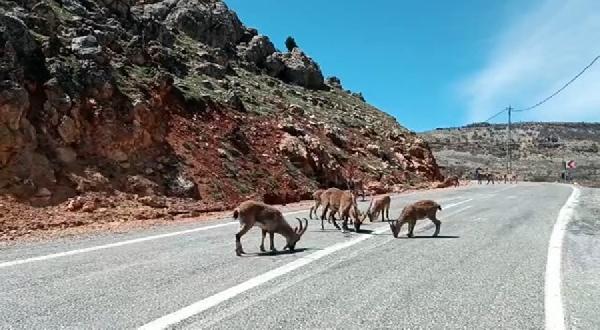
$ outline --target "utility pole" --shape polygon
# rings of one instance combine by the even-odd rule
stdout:
[[[510,105],[507,109],[508,113],[507,137],[507,156],[506,173],[508,176],[511,172],[512,174],[511,153],[511,113],[513,109]]]

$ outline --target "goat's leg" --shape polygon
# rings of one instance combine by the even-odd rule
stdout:
[[[246,224],[242,224],[238,232],[235,236],[236,240],[236,253],[239,257],[240,255],[245,253],[243,250],[241,242],[241,237],[249,231],[252,227],[252,225]]]
[[[432,217],[430,217],[430,219],[435,225],[435,231],[433,235],[431,236],[436,237],[439,235],[439,234],[441,226],[441,221],[439,220],[434,216]]]
[[[336,210],[332,210],[330,213],[330,219],[335,227],[336,229],[341,230],[341,228],[337,223],[335,218],[335,214]]]
[[[409,221],[409,230],[407,236],[407,237],[411,238],[414,237],[414,228],[416,224],[416,221]]]
[[[260,250],[261,252],[265,252],[265,250],[264,243],[267,232],[265,229],[262,229],[262,237],[260,246]]]
[[[320,201],[317,201],[311,208],[310,207],[309,216],[312,221],[313,217],[313,212],[316,218],[317,215],[317,212],[320,205]]]
[[[342,216],[342,227],[343,231],[349,231],[348,224],[349,217],[346,213],[346,215]]]
[[[327,215],[327,212],[329,208],[329,204],[327,202],[323,207],[323,211],[321,217],[321,225],[323,231],[324,229],[324,221]],[[328,218],[328,222],[330,222],[329,220]]]
[[[270,242],[270,250],[274,252],[277,251],[274,245],[274,232],[269,232]]]

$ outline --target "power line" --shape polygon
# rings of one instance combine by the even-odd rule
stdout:
[[[489,118],[486,120],[482,122],[485,122],[483,123],[488,122],[493,119],[505,112],[508,110],[506,108],[493,115]]]
[[[532,106],[526,108],[515,110],[511,110],[514,112],[522,112],[532,110],[540,106],[561,92],[573,82],[577,79],[588,69],[600,58],[600,56],[597,56],[582,70],[574,77],[559,89],[555,92],[541,101]]]

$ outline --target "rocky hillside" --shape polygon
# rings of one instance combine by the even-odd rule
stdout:
[[[270,39],[243,25],[235,14],[223,2],[210,0],[135,1],[131,0],[0,0],[0,195],[23,206],[54,206],[70,211],[101,209],[109,215],[123,200],[138,202],[149,207],[203,211],[227,208],[247,198],[258,198],[270,203],[290,202],[309,197],[313,188],[334,186],[347,187],[349,181],[363,179],[372,191],[381,192],[441,179],[441,175],[427,144],[388,115],[369,105],[360,94],[344,90],[339,78],[323,78],[319,65],[299,48],[286,52],[277,51]],[[0,223],[0,233],[18,230],[6,216]],[[13,208],[0,205],[0,213],[20,212]],[[71,226],[69,221],[57,220],[57,226]]]
[[[578,168],[572,171],[573,178],[577,182],[590,185],[600,185],[600,123],[517,123],[512,126],[512,139],[511,146],[514,169],[518,175],[526,180],[541,181],[556,181],[560,178],[562,160],[575,160]],[[424,133],[420,136],[429,142],[440,165],[447,167],[447,171],[462,174],[471,173],[476,167],[488,168],[499,173],[504,173],[506,164],[506,125],[475,124],[460,128],[440,129]]]

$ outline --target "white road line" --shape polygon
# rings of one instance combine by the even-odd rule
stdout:
[[[454,207],[471,201],[474,199],[470,198],[463,201],[446,205],[441,205],[442,209],[442,212],[445,209]]]
[[[548,253],[545,277],[545,329],[560,330],[565,329],[565,318],[562,300],[561,289],[561,262],[563,240],[566,230],[567,225],[574,213],[575,208],[579,198],[580,191],[577,187],[573,186],[571,195],[561,209],[559,213],[550,238],[548,249]]]
[[[13,266],[29,263],[47,260],[80,254],[127,245],[165,238],[199,232],[223,227],[238,224],[238,221],[232,221],[230,222],[179,231],[149,236],[128,240],[102,245],[56,253],[47,255],[9,261],[0,263],[0,269]],[[283,214],[286,216],[298,213],[306,212],[308,210],[300,210],[298,211],[287,212]]]
[[[162,234],[144,237],[108,244],[73,250],[47,255],[22,259],[0,263],[0,268],[8,267],[23,264],[74,255],[100,250],[122,246],[137,243],[158,239],[175,236],[191,233],[213,229],[231,225],[239,223],[236,221],[234,222],[230,222],[186,230]]]
[[[172,313],[155,320],[142,326],[138,329],[142,330],[157,329],[165,329],[193,316],[205,311],[242,293],[283,275],[284,275],[331,254],[349,247],[376,236],[374,235],[361,235],[348,241],[335,244],[306,256],[297,259],[289,263],[257,276],[199,301]],[[390,230],[388,225],[377,228],[374,232],[376,234],[381,234]],[[472,198],[464,201],[452,204],[446,206],[446,209],[460,205],[472,200]]]

